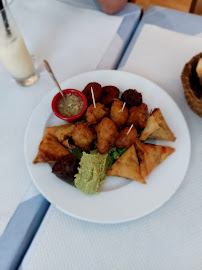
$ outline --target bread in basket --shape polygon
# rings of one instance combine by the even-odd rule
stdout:
[[[200,81],[196,71],[196,68],[199,61],[202,57],[202,53],[199,53],[199,54],[195,56],[184,66],[181,76],[182,83],[184,90],[186,100],[191,109],[201,117],[202,117],[202,86],[200,83]]]

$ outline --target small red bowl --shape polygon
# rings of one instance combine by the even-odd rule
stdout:
[[[62,98],[60,92],[55,95],[52,101],[52,109],[54,114],[59,118],[69,122],[73,122],[79,119],[84,113],[87,107],[87,100],[84,94],[78,90],[74,89],[67,89],[63,90],[64,97],[65,96],[69,94],[74,94],[78,96],[83,102],[83,107],[79,114],[72,116],[64,116],[59,113],[58,108],[58,103]]]

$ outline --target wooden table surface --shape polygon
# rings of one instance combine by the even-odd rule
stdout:
[[[143,7],[144,11],[145,10],[147,9],[149,5],[155,5],[165,7],[182,11],[187,12],[189,12],[191,6],[192,0],[177,0],[179,1],[173,0],[168,0],[170,1],[164,0],[131,0],[131,2],[135,3]]]

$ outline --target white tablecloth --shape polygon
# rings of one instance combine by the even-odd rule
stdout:
[[[122,17],[109,16],[98,11],[85,9],[76,8],[54,0],[34,0],[36,1],[15,0],[10,6],[12,12],[29,50],[35,57],[40,75],[39,81],[33,86],[26,88],[21,87],[14,82],[1,65],[0,68],[0,79],[1,83],[0,104],[1,109],[0,118],[1,127],[0,142],[0,149],[1,153],[0,158],[0,220],[0,235],[1,235],[26,191],[31,183],[31,179],[25,164],[24,151],[24,136],[26,127],[31,114],[35,107],[46,94],[55,86],[51,78],[43,68],[42,63],[42,59],[47,59],[51,65],[59,82],[72,76],[83,72],[93,70],[97,68],[102,60],[122,21]]]
[[[63,213],[51,206],[21,265],[21,270],[48,269],[68,269],[109,270],[113,269],[168,270],[200,270],[202,263],[201,255],[202,245],[202,235],[201,231],[202,225],[201,209],[202,201],[202,173],[201,169],[202,157],[202,131],[201,118],[192,112],[186,103],[180,80],[180,76],[183,66],[190,58],[201,50],[201,38],[179,34],[153,26],[145,26],[126,63],[122,69],[139,74],[157,83],[171,95],[181,109],[187,121],[191,134],[192,144],[191,161],[185,179],[176,194],[165,204],[155,212],[138,220],[116,225],[100,225],[77,220]]]

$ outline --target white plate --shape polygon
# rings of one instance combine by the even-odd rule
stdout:
[[[144,103],[148,104],[148,111],[159,106],[169,126],[177,138],[175,142],[154,142],[157,144],[168,145],[173,147],[177,150],[154,170],[147,178],[147,186],[135,181],[114,177],[107,177],[107,180],[101,186],[101,191],[99,195],[95,195],[87,196],[72,186],[58,179],[55,175],[51,173],[51,168],[49,164],[41,164],[33,165],[32,162],[38,151],[38,146],[44,133],[44,128],[47,126],[63,124],[63,122],[53,115],[51,108],[51,103],[53,96],[58,92],[56,88],[48,94],[37,107],[34,111],[31,117],[26,131],[25,140],[25,155],[28,168],[34,182],[44,197],[54,205],[66,213],[77,218],[93,222],[104,223],[117,223],[137,219],[155,210],[165,203],[176,191],[183,180],[188,166],[190,155],[190,138],[188,128],[181,112],[176,104],[167,93],[158,86],[150,81],[139,76],[125,72],[119,71],[108,70],[106,71],[95,71],[81,74],[62,83],[62,88],[73,88],[81,90],[90,82],[99,82],[102,86],[113,85],[118,87],[122,91],[130,88],[135,89],[142,93]]]

